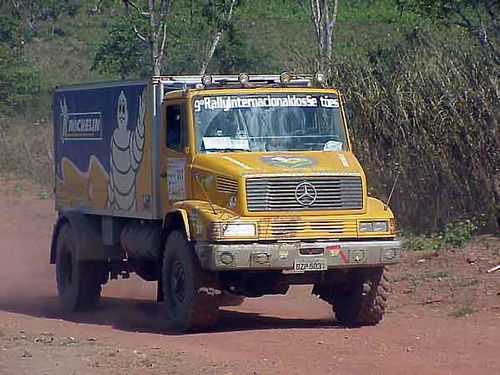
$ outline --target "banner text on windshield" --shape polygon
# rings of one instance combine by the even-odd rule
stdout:
[[[332,97],[327,95],[319,96],[305,95],[307,96],[289,95],[279,97],[268,95],[259,97],[219,96],[207,96],[199,99],[195,99],[193,103],[195,112],[200,112],[203,110],[219,110],[228,111],[232,109],[262,108],[277,107],[298,107],[315,108],[319,106],[325,108],[339,108],[339,102],[337,97]]]

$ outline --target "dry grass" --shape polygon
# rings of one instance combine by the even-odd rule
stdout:
[[[53,144],[52,129],[49,124],[35,124],[19,121],[0,124],[0,174],[7,175],[12,174],[18,176],[29,178],[44,186],[51,186],[54,180],[53,169]]]
[[[370,62],[335,60],[333,82],[339,82],[347,98],[348,107],[351,111],[350,125],[355,141],[355,150],[366,170],[375,194],[386,199],[398,172],[400,173],[398,185],[391,204],[403,226],[415,230],[436,232],[442,230],[446,223],[465,218],[476,218],[492,229],[496,228],[500,206],[500,197],[494,192],[500,181],[500,83],[499,66],[484,56],[466,40],[454,41],[439,41],[428,35],[421,36],[391,50],[377,51],[370,56]]]

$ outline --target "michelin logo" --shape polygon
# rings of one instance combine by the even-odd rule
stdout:
[[[68,108],[66,102],[66,98],[60,100],[61,115],[60,113],[61,129],[61,137],[62,141],[79,140],[102,140],[102,119],[101,112],[70,113],[68,112]]]
[[[121,91],[117,104],[117,126],[112,135],[110,155],[110,171],[108,183],[108,207],[119,210],[132,211],[136,211],[136,175],[142,160],[144,144],[145,130],[144,124],[146,109],[146,97],[145,92],[138,96],[138,112],[135,129],[131,131],[127,128],[129,121],[128,102],[124,91]]]

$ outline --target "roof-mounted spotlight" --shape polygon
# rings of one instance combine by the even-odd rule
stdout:
[[[280,81],[282,85],[286,85],[290,83],[292,79],[292,77],[290,73],[286,71],[280,74]]]
[[[321,72],[317,72],[314,76],[314,83],[319,86],[323,86],[326,82],[326,78],[325,74]]]
[[[250,80],[249,74],[247,73],[240,73],[238,78],[241,85],[242,84],[244,86],[248,85]]]
[[[212,76],[208,74],[204,74],[201,79],[201,84],[202,82],[203,86],[208,86],[212,84],[213,82]]]

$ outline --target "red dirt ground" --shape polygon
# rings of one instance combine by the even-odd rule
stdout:
[[[392,268],[394,292],[391,296],[389,310],[383,322],[375,327],[347,329],[334,323],[329,305],[310,295],[310,287],[295,287],[285,296],[274,296],[246,300],[242,306],[224,309],[218,329],[209,333],[177,335],[165,325],[161,306],[154,302],[154,285],[134,278],[112,282],[105,286],[103,301],[97,311],[65,316],[58,312],[53,267],[48,264],[48,251],[50,232],[55,216],[52,199],[38,199],[32,191],[20,191],[11,184],[3,183],[0,198],[0,350],[0,375],[167,374],[364,374],[416,374],[427,375],[450,374],[500,374],[500,272],[488,274],[487,269],[500,262],[500,239],[493,237],[476,238],[466,249],[406,253],[402,264]]]

